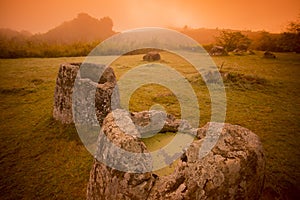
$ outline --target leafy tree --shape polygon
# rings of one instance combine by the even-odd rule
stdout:
[[[260,33],[258,38],[255,39],[251,45],[251,48],[258,50],[265,51],[280,51],[281,49],[278,45],[278,35],[276,34],[272,34],[268,32],[264,31]]]
[[[222,31],[218,37],[216,38],[217,42],[217,45],[223,46],[224,47],[226,51],[232,51],[238,48],[243,50],[247,50],[249,47],[251,43],[251,41],[248,37],[244,35],[240,32],[234,32],[226,31]]]
[[[300,53],[300,16],[299,19],[296,21],[290,22],[286,29],[287,29],[287,31],[281,34],[281,36],[279,42],[280,47],[285,51],[289,51],[293,52]]]
[[[289,23],[289,25],[287,27],[287,31],[291,33],[300,33],[300,16],[299,19],[297,21],[293,21]]]

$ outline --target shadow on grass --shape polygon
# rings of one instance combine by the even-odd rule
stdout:
[[[60,121],[56,120],[51,116],[47,116],[47,118],[41,122],[35,127],[34,131],[42,133],[43,132],[48,132],[47,140],[48,139],[56,139],[68,141],[68,142],[73,141],[77,143],[79,145],[83,145],[80,138],[78,134],[74,123],[70,124],[62,124]]]

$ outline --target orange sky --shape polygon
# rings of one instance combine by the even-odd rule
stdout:
[[[280,32],[288,22],[297,18],[300,14],[300,0],[202,0],[104,0],[4,0],[0,0],[0,27],[5,28],[10,28],[18,30],[28,30],[34,33],[39,32],[44,32],[60,24],[64,21],[73,19],[78,13],[83,12],[89,13],[93,17],[100,18],[106,16],[110,16],[114,22],[114,30],[119,31],[134,28],[148,26],[175,26],[182,27],[187,24],[192,27],[221,28],[261,30],[265,30],[273,32]]]

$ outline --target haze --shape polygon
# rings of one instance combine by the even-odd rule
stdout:
[[[272,32],[278,32],[282,31],[288,22],[297,18],[300,12],[300,0],[251,0],[247,1],[239,0],[161,0],[109,0],[105,1],[101,0],[23,0],[0,0],[0,27],[18,30],[27,30],[33,33],[45,32],[65,21],[72,20],[79,12],[85,12],[96,18],[101,18],[105,16],[111,17],[114,23],[114,31],[120,31],[135,28],[149,26],[174,27],[182,27],[186,25],[195,28],[205,27],[206,28],[226,28],[244,30],[264,30]]]

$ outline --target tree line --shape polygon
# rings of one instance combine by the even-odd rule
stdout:
[[[71,57],[84,56],[88,55],[91,50],[96,47],[96,45],[101,41],[89,42],[77,42],[69,44],[51,43],[43,41],[36,41],[32,39],[22,39],[18,38],[2,39],[0,37],[0,58],[14,58],[37,57],[43,58],[50,57]]]
[[[245,50],[250,49],[263,51],[286,52],[293,52],[300,53],[300,21],[299,21],[289,23],[289,24],[284,32],[279,34],[274,34],[264,31],[260,33],[258,37],[251,39],[246,35],[245,35],[240,32],[221,31],[220,35],[216,39],[216,44],[223,47],[227,52],[233,51],[236,49]]]
[[[300,20],[291,23],[287,26],[286,31],[279,34],[274,34],[264,31],[259,33],[257,37],[251,39],[246,35],[238,31],[221,31],[220,33],[216,38],[216,42],[217,43],[205,46],[208,48],[217,45],[224,47],[225,50],[229,52],[238,49],[245,50],[250,49],[255,50],[279,52],[293,52],[300,53]],[[102,41],[86,42],[80,42],[80,41],[69,44],[53,43],[45,41],[32,37],[17,36],[8,38],[0,35],[0,58],[13,58],[36,57],[67,57],[86,56]]]

